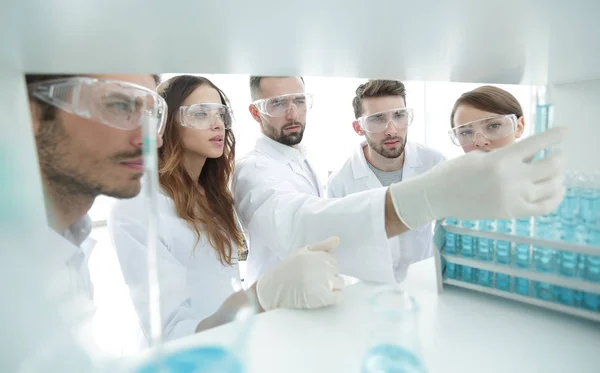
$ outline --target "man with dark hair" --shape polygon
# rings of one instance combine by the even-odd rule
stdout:
[[[61,251],[71,275],[70,288],[80,296],[91,299],[93,292],[87,264],[94,242],[88,237],[91,232],[91,221],[87,214],[97,196],[102,195],[119,198],[132,198],[140,192],[141,180],[144,170],[142,156],[142,123],[147,120],[153,121],[158,130],[163,126],[167,108],[165,101],[156,93],[157,75],[106,75],[86,76],[64,75],[27,75],[30,110],[38,155],[49,225],[55,231],[71,242],[70,250]],[[162,140],[158,137],[158,146]]]
[[[564,166],[559,152],[542,162],[528,163],[529,158],[541,149],[562,141],[565,131],[556,129],[493,153],[482,154],[474,153],[445,162],[420,175],[402,182],[350,194],[342,198],[322,198],[323,192],[310,163],[306,161],[307,153],[301,142],[306,123],[306,115],[311,106],[311,96],[306,93],[303,80],[298,77],[251,77],[250,84],[254,100],[248,109],[264,134],[257,140],[254,150],[238,161],[232,182],[236,209],[249,238],[249,248],[246,280],[249,285],[296,249],[310,243],[324,240],[330,236],[340,237],[340,244],[335,251],[339,273],[364,280],[390,283],[397,282],[389,238],[449,216],[464,219],[500,218],[545,213],[556,207],[562,198],[563,189],[556,181],[561,179]],[[400,123],[406,122],[406,109],[392,111],[392,121]],[[394,142],[385,151],[398,154],[400,134],[394,134]],[[468,193],[463,191],[465,186],[478,192]],[[524,195],[515,199],[515,188]],[[487,178],[480,178],[482,172],[489,174]]]
[[[426,172],[445,159],[441,154],[420,144],[408,142],[408,130],[413,118],[413,110],[406,107],[406,89],[402,82],[395,80],[370,80],[357,88],[352,104],[356,120],[352,123],[355,133],[366,138],[341,168],[333,173],[329,180],[327,192],[329,197],[336,198],[374,188],[386,187]],[[432,238],[433,234],[432,222],[390,239],[390,247],[396,280],[403,281],[410,264],[429,257],[433,254]]]

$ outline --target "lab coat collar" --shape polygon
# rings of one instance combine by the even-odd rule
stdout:
[[[368,177],[374,175],[369,167],[363,150],[367,143],[365,139],[360,145],[353,155],[351,161],[354,179],[358,179]],[[404,150],[405,156],[403,168],[403,174],[406,179],[413,174],[413,169],[422,166],[422,162],[419,156],[416,145],[410,142],[407,142]]]
[[[91,232],[92,228],[92,222],[90,217],[86,214],[65,231],[63,232],[62,236],[64,237],[75,245],[79,246],[87,239]]]
[[[78,220],[69,228],[63,232],[62,236],[73,245],[61,245],[62,249],[62,252],[58,253],[67,263],[75,261],[74,265],[78,266],[80,262],[90,255],[93,248],[96,242],[93,238],[89,237],[92,230],[92,222],[90,217],[87,214]]]
[[[277,159],[284,159],[290,162],[292,161],[301,162],[305,160],[307,156],[307,149],[299,143],[297,148],[296,148],[282,144],[268,137],[261,133],[261,134],[257,140],[255,149],[260,152]]]

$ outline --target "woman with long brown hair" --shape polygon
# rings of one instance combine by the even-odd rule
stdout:
[[[233,118],[228,99],[222,91],[206,78],[182,74],[164,82],[158,89],[169,108],[162,147],[159,151],[159,179],[161,190],[159,198],[159,228],[158,269],[160,281],[162,327],[166,339],[174,339],[227,322],[248,300],[247,295],[254,297],[255,304],[266,310],[278,307],[299,308],[311,308],[337,303],[340,298],[341,279],[338,275],[333,255],[329,251],[338,244],[335,239],[304,248],[284,260],[249,288],[248,292],[234,292],[233,282],[239,282],[238,253],[244,242],[244,237],[237,223],[229,182],[234,168],[235,138],[232,128]],[[109,228],[125,280],[128,286],[145,335],[149,336],[150,323],[146,261],[147,250],[145,245],[147,230],[145,224],[147,212],[145,200],[142,194],[136,198],[115,203],[109,218]]]

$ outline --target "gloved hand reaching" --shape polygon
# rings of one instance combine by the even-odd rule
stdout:
[[[430,171],[412,179],[391,185],[389,191],[397,215],[407,227],[411,229],[438,219],[453,217],[460,219],[501,219],[545,215],[554,210],[561,202],[565,192],[563,184],[564,174],[566,164],[564,154],[558,151],[554,151],[542,160],[532,162],[534,155],[545,149],[562,142],[566,136],[567,128],[554,128],[538,135],[532,136],[512,145],[486,153],[475,151],[437,165]]]
[[[339,244],[339,237],[330,237],[328,240],[304,247],[283,260],[259,279],[256,285],[256,291],[260,304],[265,311],[276,308],[316,308],[336,304],[342,300],[342,291],[345,283],[338,273],[335,256],[330,252]]]

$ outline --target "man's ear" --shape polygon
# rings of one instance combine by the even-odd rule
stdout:
[[[361,127],[360,126],[357,121],[354,121],[352,124],[353,127],[356,133],[361,136],[364,136],[365,134]]]
[[[525,127],[525,121],[523,116],[522,116],[518,118],[517,125],[515,133],[515,138],[520,138],[522,135],[524,131]]]
[[[252,116],[254,119],[256,121],[261,124],[262,124],[262,119],[259,114],[259,112],[255,105],[254,104],[250,104],[249,107],[249,111]]]

